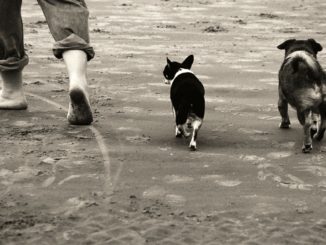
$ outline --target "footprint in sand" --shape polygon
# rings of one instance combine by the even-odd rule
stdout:
[[[281,178],[280,176],[273,175],[273,179],[279,186],[288,188],[294,190],[299,190],[310,191],[313,186],[310,184],[305,184],[304,181],[295,176],[289,174]]]
[[[56,178],[55,176],[52,176],[48,178],[44,181],[43,182],[41,185],[43,188],[49,187],[51,185],[55,182]]]
[[[7,185],[11,185],[15,183],[20,182],[27,181],[25,180],[31,179],[37,175],[37,170],[34,169],[26,166],[22,166],[20,167],[14,171],[13,171],[6,169],[1,169],[0,172],[0,180],[2,184]]]
[[[14,126],[21,127],[29,127],[34,126],[34,124],[26,121],[17,121],[13,123]]]
[[[281,148],[292,149],[294,148],[295,144],[295,142],[285,142],[287,143],[283,143],[279,145]]]
[[[126,137],[127,141],[131,142],[132,143],[148,143],[151,139],[151,137],[143,135],[137,135],[133,136],[130,136]]]
[[[262,162],[266,160],[264,159],[266,158],[255,155],[240,155],[240,159],[246,162],[250,162],[254,164],[257,164]]]
[[[165,196],[165,201],[172,206],[178,206],[176,207],[184,206],[186,202],[186,200],[183,196],[179,195],[171,194],[169,194]]]
[[[164,197],[167,193],[167,191],[162,187],[158,186],[154,186],[152,187],[151,187],[143,192],[143,197],[145,198],[152,199],[159,198],[159,199]]]
[[[188,183],[194,181],[194,179],[192,177],[186,176],[170,175],[168,175],[164,177],[164,181],[169,184],[177,184],[181,183],[179,184]]]
[[[303,171],[306,171],[311,173],[317,176],[324,177],[326,176],[326,169],[325,167],[317,166],[304,166],[299,168]]]
[[[256,135],[263,136],[269,135],[269,132],[265,131],[257,130],[253,129],[241,128],[237,130],[241,133],[252,135]]]
[[[274,116],[264,115],[260,115],[262,116],[258,116],[258,119],[262,120],[266,120],[270,121],[271,120],[276,120],[274,121],[280,120],[280,117],[278,116]]]
[[[135,107],[123,107],[123,111],[125,112],[134,113],[138,113],[144,111],[144,110],[143,108]]]
[[[205,175],[207,176],[202,176],[201,179],[203,181],[210,181],[219,185],[219,186],[228,187],[234,187],[240,185],[242,182],[238,180],[230,180],[225,177],[226,176],[220,175]]]
[[[139,132],[142,130],[140,128],[128,127],[122,127],[124,126],[118,128],[119,131],[128,131],[135,132]]]
[[[143,192],[143,197],[149,199],[157,199],[163,201],[164,201],[172,206],[178,206],[176,207],[184,206],[186,202],[186,200],[184,196],[168,193],[163,187],[157,186],[153,186]]]
[[[286,158],[292,155],[294,153],[287,151],[283,151],[281,152],[271,152],[267,154],[267,156],[268,158],[277,160],[278,159]]]

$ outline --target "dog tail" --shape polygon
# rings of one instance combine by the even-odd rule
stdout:
[[[189,112],[190,106],[186,101],[184,101],[179,104],[179,105],[176,112],[176,125],[181,125],[185,123],[186,123]]]
[[[289,58],[288,62],[286,62],[287,64],[291,66],[293,75],[294,74],[306,74],[310,77],[314,79],[319,80],[318,78],[320,78],[323,72],[317,61],[313,58],[305,54],[298,53],[300,54]]]
[[[299,74],[306,75],[311,79],[318,83],[319,84],[321,80],[324,76],[324,73],[322,69],[316,60],[312,58],[303,57],[299,56],[296,56],[291,59],[292,73],[293,74]]]
[[[292,70],[293,68],[293,73],[304,72],[306,72],[311,69],[314,71],[315,70],[313,66],[311,66],[307,63],[305,59],[299,56],[300,57],[295,57],[291,60]]]

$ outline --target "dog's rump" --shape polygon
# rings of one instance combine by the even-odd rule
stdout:
[[[171,87],[171,91],[170,96],[173,106],[177,113],[176,118],[176,124],[184,124],[186,121],[189,114],[193,113],[197,116],[202,119],[204,118],[205,110],[205,101],[204,97],[205,91],[203,86],[201,82],[197,79],[195,75],[191,73],[185,73],[179,75],[174,81]]]
[[[292,53],[285,59],[285,60],[281,68],[285,73],[286,74],[292,76],[297,76],[299,80],[296,82],[298,82],[302,81],[303,76],[304,77],[306,81],[307,79],[312,81],[311,82],[318,84],[316,85],[321,85],[321,83],[325,75],[321,67],[315,58],[310,54],[304,51],[296,51]]]
[[[281,68],[280,77],[280,87],[282,94],[284,94],[291,106],[295,107],[299,111],[303,111],[308,108],[312,108],[317,107],[322,102],[323,92],[323,88],[322,84],[325,84],[325,76],[324,72],[319,64],[315,58],[311,55],[304,51],[297,51],[290,54],[285,60]]]

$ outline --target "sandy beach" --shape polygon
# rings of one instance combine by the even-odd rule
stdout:
[[[89,64],[88,75],[94,118],[93,126],[69,126],[65,117],[68,104],[68,79],[63,62],[54,58],[51,51],[53,42],[44,17],[36,1],[24,1],[22,10],[25,32],[25,46],[31,62],[24,70],[24,85],[29,105],[27,111],[0,111],[0,245],[18,244],[160,244],[164,245],[267,244],[326,244],[326,141],[316,142],[310,154],[301,154],[303,134],[294,110],[290,108],[291,130],[279,130],[280,118],[277,107],[278,70],[285,54],[275,47],[288,38],[306,39],[313,38],[326,48],[326,3],[320,0],[303,1],[231,0],[188,0],[120,1],[88,0],[91,42],[97,55]],[[174,122],[169,95],[169,86],[163,83],[162,73],[167,57],[180,62],[192,53],[194,57],[193,71],[200,79],[206,88],[206,115],[198,138],[198,151],[192,153],[188,148],[189,140],[174,138]],[[318,57],[322,66],[326,68],[326,52],[322,51]]]

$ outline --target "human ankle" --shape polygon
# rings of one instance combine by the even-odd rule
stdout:
[[[1,90],[2,97],[15,96],[23,95],[23,90],[22,71],[20,70],[16,71],[11,71],[1,72],[2,82],[2,92]]]
[[[86,78],[82,76],[74,76],[69,79],[69,91],[73,90],[74,89],[80,89],[84,91],[85,92],[87,92],[88,86],[88,84]]]

